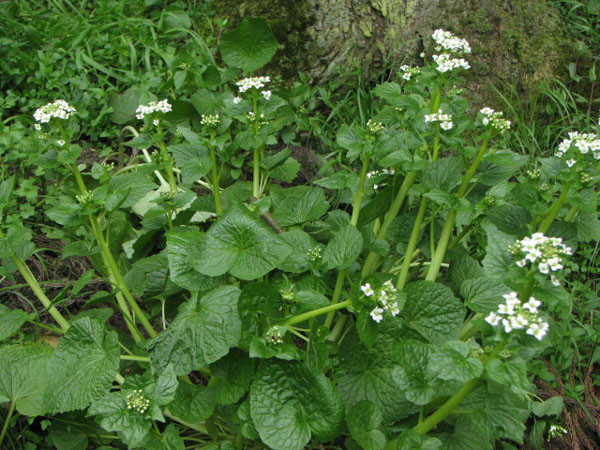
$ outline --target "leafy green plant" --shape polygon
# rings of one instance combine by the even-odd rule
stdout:
[[[589,130],[574,131],[562,141],[552,157],[524,156],[502,146],[512,124],[501,113],[485,107],[473,116],[458,87],[460,71],[468,69],[469,43],[441,29],[433,32],[437,54],[424,67],[401,67],[396,80],[376,85],[363,116],[336,129],[334,171],[310,184],[293,184],[301,168],[288,146],[315,123],[304,109],[310,91],[298,86],[280,89],[271,77],[253,74],[269,61],[278,45],[263,20],[249,18],[221,38],[218,51],[228,68],[213,66],[216,83],[200,87],[187,98],[157,97],[147,87],[133,88],[111,98],[112,120],[124,127],[117,165],[104,161],[80,164],[81,141],[87,134],[82,106],[56,100],[33,113],[38,126],[28,139],[44,144],[25,165],[37,165],[45,178],[62,177],[64,182],[42,206],[45,221],[57,224],[64,242],[63,255],[86,255],[93,265],[89,277],[99,276],[112,286],[75,315],[58,298],[50,299],[27,266],[35,247],[14,206],[14,179],[9,172],[0,186],[2,275],[9,277],[18,272],[59,327],[51,329],[61,336],[55,349],[38,342],[19,342],[14,336],[31,318],[22,311],[5,308],[0,324],[0,401],[9,405],[0,444],[8,432],[13,414],[50,418],[54,437],[64,413],[90,423],[81,443],[125,445],[131,448],[253,448],[296,449],[318,447],[379,449],[452,448],[490,449],[524,442],[527,418],[556,416],[561,399],[540,401],[530,380],[536,357],[561,341],[571,294],[566,289],[574,246],[600,238],[596,199],[600,138]],[[551,423],[540,419],[537,434],[550,430]],[[109,308],[88,307],[103,301]],[[116,315],[123,326],[110,325]]]

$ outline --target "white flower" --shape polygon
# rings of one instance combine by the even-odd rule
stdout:
[[[452,52],[461,54],[462,53],[471,53],[471,49],[469,43],[464,39],[459,38],[452,33],[441,29],[438,29],[433,32],[432,37],[436,43],[436,45],[442,49]]]
[[[265,90],[261,92],[261,93],[265,100],[269,100],[271,97],[271,91],[269,90]]]
[[[158,102],[153,101],[146,105],[139,105],[136,111],[136,118],[140,120],[144,119],[145,116],[150,115],[156,112],[166,113],[172,111],[172,106],[166,98]]]
[[[233,102],[234,104],[238,104],[242,101],[242,97],[237,96],[233,98]]]
[[[154,119],[152,122],[154,126],[158,126],[160,122],[160,120],[158,119]]]
[[[77,113],[76,109],[69,105],[66,101],[62,100],[58,100],[53,103],[49,103],[40,108],[35,111],[33,116],[35,120],[41,123],[45,123],[49,122],[52,117],[66,120],[73,114]]]
[[[549,327],[547,323],[546,322],[543,322],[539,323],[534,323],[530,324],[529,328],[526,333],[529,335],[532,335],[537,339],[541,341],[543,338],[547,333]]]
[[[574,159],[570,159],[566,161],[566,163],[568,167],[572,167],[577,161]]]
[[[441,128],[444,130],[449,130],[453,128],[453,122],[449,121],[450,122],[443,122],[440,124],[440,128]]]
[[[506,333],[510,333],[512,330],[513,329],[510,321],[506,319],[502,319],[502,324]]]
[[[364,294],[365,296],[369,297],[373,295],[374,295],[374,291],[369,283],[364,284],[366,285],[361,286],[361,290]]]
[[[523,308],[531,312],[532,313],[537,313],[538,309],[538,308],[541,304],[541,302],[533,297],[530,297],[529,301],[523,304]]]
[[[201,124],[205,126],[214,127],[218,125],[220,121],[220,118],[218,114],[214,114],[204,115],[205,114],[201,115]]]
[[[514,314],[514,308],[512,305],[504,304],[500,304],[498,308],[498,313],[501,314],[511,315]]]
[[[35,130],[40,131],[41,129],[41,125],[37,123],[35,124],[34,125]]]
[[[548,274],[549,272],[549,265],[546,263],[543,262],[538,264],[538,270],[543,274]]]
[[[452,58],[452,56],[446,53],[441,54],[432,56],[434,61],[437,65],[436,70],[442,73],[448,72],[458,68],[469,69],[470,67],[468,62],[462,58]]]
[[[383,318],[383,314],[384,310],[383,309],[379,307],[375,307],[370,313],[371,318],[376,322],[379,323]]]
[[[496,314],[497,313],[491,312],[490,313],[485,319],[486,322],[493,326],[497,326],[500,322],[501,321],[501,317]]]
[[[551,283],[555,286],[560,286],[560,281],[556,276],[552,275],[551,276]]]
[[[240,93],[242,93],[252,88],[260,89],[265,86],[265,83],[270,83],[270,77],[252,77],[250,78],[246,78],[236,82]]]

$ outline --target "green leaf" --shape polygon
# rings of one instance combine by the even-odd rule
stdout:
[[[512,235],[522,237],[528,233],[528,229],[527,225],[531,222],[532,217],[527,208],[506,204],[490,208],[486,211],[486,215],[490,220],[501,232]]]
[[[534,414],[538,417],[549,416],[553,416],[557,417],[561,414],[564,407],[564,402],[562,397],[558,396],[554,396],[544,401],[538,402],[533,402],[532,406],[532,410]]]
[[[288,245],[261,219],[242,206],[237,206],[228,211],[216,221],[205,235],[204,243],[194,262],[194,270],[209,276],[218,276],[228,272],[235,277],[245,280],[251,280],[261,277],[276,267],[290,252]]]
[[[250,411],[253,422],[263,442],[274,450],[302,450],[311,438],[311,434],[316,440],[327,441],[335,438],[343,421],[343,407],[340,397],[331,381],[323,375],[312,373],[305,364],[298,362],[287,362],[276,360],[262,361],[262,363],[250,390]]]
[[[318,246],[309,234],[298,228],[294,228],[289,231],[280,234],[279,236],[283,241],[287,243],[291,250],[291,253],[282,261],[278,264],[277,268],[286,272],[301,273],[309,269],[311,262],[308,252]]]
[[[56,413],[85,408],[94,400],[102,397],[110,388],[119,367],[120,355],[117,333],[113,331],[107,333],[102,322],[85,317],[74,322],[61,339],[52,357],[48,363],[48,373],[53,374],[48,380],[48,386],[44,396],[48,412]]]
[[[202,385],[193,385],[186,383],[180,383],[176,392],[175,398],[168,407],[169,411],[177,417],[189,423],[203,422],[212,415],[216,402],[215,390]]]
[[[485,273],[488,277],[503,276],[510,267],[514,266],[513,258],[508,249],[516,241],[515,237],[501,232],[492,224],[484,224],[483,227],[487,235],[487,240],[486,255],[482,261]]]
[[[444,158],[441,158],[428,165],[422,177],[422,184],[431,190],[435,189],[440,191],[451,192],[456,185],[460,182],[463,166],[462,158],[458,157],[448,157]]]
[[[210,172],[211,166],[210,154],[208,148],[202,144],[188,141],[180,144],[169,145],[169,150],[173,155],[177,166],[182,169],[182,180],[185,185],[191,185],[196,181],[200,179]]]
[[[405,325],[417,332],[431,343],[437,343],[452,339],[456,339],[464,318],[464,309],[460,301],[455,297],[450,289],[443,285],[427,281],[419,281],[407,285],[405,289],[407,298],[402,314]]]
[[[16,333],[27,320],[31,319],[34,316],[18,309],[10,309],[0,303],[0,341],[7,339]]]
[[[72,199],[68,197],[61,197],[59,203],[48,210],[46,214],[48,218],[59,224],[71,226],[78,225],[81,220],[81,215],[82,211],[81,206]]]
[[[166,428],[160,435],[151,434],[151,439],[143,445],[146,450],[185,450],[184,440],[180,436],[178,428],[175,424],[171,423]]]
[[[15,404],[17,411],[24,415],[31,416],[36,416],[44,414],[46,410],[43,397],[46,386],[47,363],[52,355],[51,347],[37,343],[25,345],[12,345],[0,347],[0,404],[9,401]]]
[[[400,387],[408,400],[418,405],[426,405],[431,401],[436,391],[435,374],[427,370],[428,365],[431,359],[432,351],[429,345],[413,341],[406,341],[402,343],[398,353],[398,360],[401,368],[399,380]]]
[[[269,171],[269,176],[274,179],[287,183],[291,183],[296,177],[301,167],[300,163],[296,159],[289,157],[280,165]]]
[[[524,423],[529,415],[526,395],[512,393],[509,388],[493,383],[489,383],[472,392],[463,402],[459,408],[471,412],[467,414],[459,414],[455,423],[455,427],[466,426],[478,435],[482,442],[498,440],[504,438],[515,441],[522,444],[525,427]]]
[[[203,233],[196,231],[186,231],[184,232],[172,232],[167,234],[167,254],[170,280],[175,284],[191,291],[204,291],[209,290],[217,286],[220,280],[200,273],[194,269],[194,263],[203,245]]]
[[[228,405],[236,403],[247,391],[254,375],[254,362],[243,351],[234,348],[225,356],[212,365],[211,369],[214,376],[218,377],[219,382],[216,388],[217,401],[223,405]]]
[[[108,105],[112,108],[113,112],[111,118],[113,122],[119,125],[123,125],[134,118],[136,110],[139,105],[139,100],[144,90],[135,87],[131,87],[122,94],[114,93],[109,93],[107,96]]]
[[[404,95],[400,86],[400,85],[394,82],[385,82],[377,85],[374,89],[370,92],[380,98],[385,99],[399,97]]]
[[[337,172],[332,175],[313,181],[313,183],[319,186],[329,189],[342,189],[351,188],[357,185],[359,178],[357,174],[353,172]]]
[[[160,253],[136,261],[128,273],[124,277],[126,284],[134,295],[142,297],[146,296],[150,297],[162,294],[167,294],[180,290],[169,282],[168,275],[169,268],[166,254]]]
[[[95,416],[98,424],[107,431],[115,431],[120,432],[120,435],[125,444],[132,448],[141,446],[147,438],[151,426],[151,422],[148,411],[142,414],[127,407],[127,395],[133,393],[133,390],[122,389],[122,390],[108,393],[103,397],[94,401],[88,410],[88,415]]]
[[[505,300],[501,297],[510,292],[509,288],[501,282],[490,279],[486,277],[478,277],[465,280],[460,286],[460,290],[461,294],[467,302],[469,308],[476,312],[485,313],[497,310],[498,305]]]
[[[530,384],[527,375],[527,367],[525,361],[519,359],[501,360],[497,358],[493,358],[486,363],[486,372],[489,379],[497,383],[505,386],[512,390],[516,393],[524,396]]]
[[[385,422],[395,422],[415,412],[414,405],[407,401],[400,386],[401,368],[394,364],[392,360],[383,356],[379,349],[380,342],[376,339],[372,355],[360,341],[356,332],[352,331],[344,338],[340,351],[340,377],[338,383],[338,389],[346,406],[346,411],[362,400],[367,400],[376,404],[381,411]]]
[[[173,364],[177,374],[182,375],[216,361],[227,353],[239,340],[241,323],[237,311],[237,304],[240,291],[236,286],[221,286],[211,291],[200,298],[196,294],[187,302],[182,305],[179,312],[169,327],[147,343],[146,348],[149,354],[153,371],[157,373],[163,371],[168,364]]]
[[[349,267],[359,256],[363,246],[363,239],[361,234],[353,224],[347,224],[334,233],[333,239],[329,242],[323,254],[323,262],[328,269],[343,269]]]
[[[126,208],[130,207],[140,200],[149,192],[158,186],[147,177],[139,173],[127,173],[111,177],[109,184],[111,191],[118,194],[127,193],[126,197],[120,205],[121,208]]]
[[[483,372],[484,367],[480,359],[469,357],[470,347],[467,343],[460,341],[448,341],[443,343],[441,347],[437,348],[429,363],[429,370],[434,373],[440,378],[444,380],[455,380],[464,383],[472,379],[479,377]]]
[[[284,190],[285,195],[284,199],[278,204],[273,213],[273,216],[281,226],[289,226],[301,224],[315,220],[319,218],[329,210],[329,204],[322,189],[303,186],[299,186]]]
[[[223,35],[220,40],[219,45],[219,49],[221,56],[227,65],[241,69],[245,71],[253,71],[259,69],[269,62],[277,51],[278,44],[267,23],[263,19],[257,18],[246,18],[240,23],[236,29]]]
[[[363,400],[355,404],[347,413],[347,421],[348,427],[352,436],[364,450],[383,450],[386,443],[386,438],[383,432],[377,428],[382,424],[382,415],[377,405],[371,402]]]
[[[444,448],[442,443],[438,438],[421,435],[411,429],[407,429],[397,438],[396,449],[399,450],[432,450]]]

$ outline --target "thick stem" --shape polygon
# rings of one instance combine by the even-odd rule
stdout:
[[[148,363],[150,362],[150,358],[148,357],[132,355],[120,355],[120,359],[122,360],[126,360],[144,362]]]
[[[214,198],[215,206],[215,210],[217,215],[222,215],[222,208],[220,195],[219,178],[217,166],[216,154],[215,149],[211,144],[210,149],[212,168],[212,189]]]
[[[346,301],[329,305],[321,308],[303,313],[292,317],[288,319],[281,324],[284,326],[293,325],[310,319],[317,316],[325,314],[345,308],[351,305],[351,300],[346,300]]]
[[[569,192],[571,187],[571,182],[567,182],[563,187],[563,189],[559,197],[555,202],[550,208],[546,216],[539,227],[538,232],[542,233],[546,233],[550,227],[552,223],[559,214]]]
[[[381,240],[385,239],[390,225],[397,216],[403,204],[409,189],[413,184],[417,175],[416,171],[407,173],[401,186],[388,211],[382,224],[377,233],[377,239]],[[366,258],[361,275],[364,278],[374,272],[380,258],[378,254],[372,251],[371,251]]]
[[[59,326],[65,331],[69,328],[69,323],[61,313],[53,306],[51,306],[52,303],[41,288],[39,284],[25,263],[19,258],[12,255],[11,259],[31,289]]]
[[[332,299],[332,306],[336,305],[340,299],[346,273],[347,272],[343,269],[338,272],[335,285],[334,292]],[[328,329],[330,327],[334,319],[335,311],[340,308],[336,308],[329,311],[325,321],[325,325]]]
[[[568,212],[565,217],[564,220],[567,222],[569,222],[573,221],[579,211],[579,208],[575,206],[573,206]]]
[[[9,426],[10,420],[11,419],[15,409],[15,403],[13,400],[10,404],[7,416],[1,432],[0,433],[0,447],[2,443],[7,432]]]
[[[399,290],[403,289],[407,282],[413,254],[416,247],[419,235],[422,225],[427,207],[428,199],[423,197],[413,226],[406,251],[396,287]]]
[[[100,227],[94,215],[89,217],[96,232],[96,236],[99,244],[108,264],[108,268],[112,275],[117,286],[121,291],[128,302],[135,316],[140,322],[151,338],[158,335],[135,300],[124,280],[108,245],[102,234]]]
[[[253,152],[253,196],[258,199],[260,194],[260,165],[259,167],[260,161],[260,150],[256,147]]]
[[[449,212],[443,227],[441,235],[430,265],[425,278],[428,281],[435,281],[441,267],[454,226],[454,222],[456,217],[456,209],[452,208]],[[484,137],[482,144],[479,151],[464,176],[457,193],[458,198],[462,198],[468,190],[469,184],[476,172],[482,160],[491,136],[489,132]]]

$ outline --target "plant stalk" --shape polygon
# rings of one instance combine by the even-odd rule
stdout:
[[[212,167],[212,189],[214,198],[215,206],[215,211],[218,216],[222,214],[222,208],[220,195],[219,178],[217,167],[216,152],[214,146],[210,145],[210,151]],[[211,136],[211,140],[214,140],[214,131]]]
[[[413,226],[404,258],[400,274],[396,286],[399,291],[404,288],[407,282],[412,260],[413,255],[416,247],[427,207],[428,199],[423,197]]]
[[[417,172],[408,172],[405,177],[396,196],[393,201],[377,233],[376,238],[383,241],[386,237],[389,227],[398,214],[403,204],[407,194],[410,188],[414,182],[417,176]],[[368,255],[364,263],[361,275],[364,278],[374,272],[380,258],[378,254],[372,251]]]
[[[15,409],[15,403],[13,400],[10,404],[7,416],[4,424],[2,429],[0,433],[0,447],[2,443],[7,432],[9,425],[11,419]]]
[[[563,189],[559,197],[555,202],[550,208],[546,216],[539,227],[538,232],[542,233],[546,233],[550,227],[552,223],[559,214],[569,192],[571,187],[571,183],[569,180],[563,187]]]

